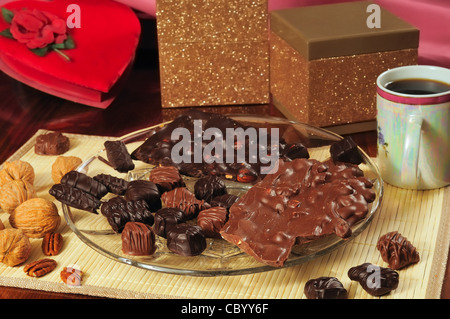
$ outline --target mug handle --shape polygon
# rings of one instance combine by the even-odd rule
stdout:
[[[416,187],[419,181],[420,173],[418,169],[418,161],[420,146],[421,128],[422,130],[423,117],[419,109],[418,111],[413,113],[409,114],[406,120],[406,126],[405,139],[403,149],[403,162],[401,171],[406,173],[401,174],[401,181],[403,185],[408,185],[414,187]],[[407,171],[413,169],[412,173]]]

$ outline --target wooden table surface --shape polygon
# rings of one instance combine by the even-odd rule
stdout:
[[[45,129],[71,133],[107,136],[121,136],[133,131],[153,125],[172,118],[186,110],[182,108],[166,110],[161,109],[161,104],[159,84],[158,60],[154,20],[142,20],[142,26],[143,30],[141,43],[137,53],[135,65],[125,85],[113,103],[105,110],[95,108],[75,103],[52,96],[29,87],[0,72],[0,163],[2,163],[40,129]],[[77,299],[94,297],[75,294],[55,293],[10,287],[0,287],[0,299]],[[265,114],[275,116],[282,116],[275,107],[269,104],[228,107],[206,107],[201,109],[213,112],[225,112]],[[376,156],[376,132],[352,134],[353,139],[371,156]],[[449,263],[447,268],[441,295],[445,300],[450,298],[450,279]]]

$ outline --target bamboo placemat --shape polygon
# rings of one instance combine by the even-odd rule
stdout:
[[[40,278],[27,277],[23,271],[23,264],[12,268],[0,263],[0,285],[48,291],[74,293],[115,298],[247,298],[255,299],[272,298],[304,298],[303,289],[307,280],[321,276],[333,276],[338,278],[349,292],[349,298],[374,298],[363,290],[358,283],[350,280],[346,274],[350,267],[368,262],[386,267],[376,247],[378,238],[387,232],[397,230],[410,240],[417,249],[421,259],[419,263],[399,271],[400,281],[398,288],[382,298],[439,298],[446,266],[450,238],[449,187],[428,191],[415,191],[399,189],[385,184],[384,197],[380,209],[369,226],[361,235],[329,254],[317,258],[309,262],[289,268],[238,276],[197,277],[167,274],[146,270],[117,262],[98,253],[82,242],[71,230],[63,220],[59,230],[64,237],[64,247],[60,254],[53,257],[59,265],[52,273]],[[54,200],[47,192],[53,183],[51,179],[51,168],[56,156],[39,156],[34,153],[34,144],[36,136],[48,131],[40,130],[8,160],[20,159],[30,163],[35,169],[35,184],[38,197]],[[66,134],[71,140],[71,148],[65,155],[73,155],[86,159],[102,148],[106,137]],[[81,287],[69,287],[60,280],[59,273],[62,268],[70,265],[78,265],[84,273]],[[27,262],[43,258],[40,239],[31,239],[33,251]],[[0,218],[8,228],[8,214],[0,212]],[[62,216],[61,205],[56,202]]]

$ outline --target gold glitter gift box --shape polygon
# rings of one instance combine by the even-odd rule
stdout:
[[[370,1],[344,3],[312,6],[272,11],[270,15],[270,84],[273,103],[286,117],[317,126],[338,128],[344,124],[363,127],[368,122],[373,126],[376,115],[376,77],[387,69],[399,66],[417,64],[419,30],[399,18],[378,5],[380,28],[370,28],[374,11],[369,10]]]
[[[219,105],[263,104],[269,102],[270,95],[269,74],[268,4],[266,0],[157,0],[157,30],[159,53],[162,108]]]

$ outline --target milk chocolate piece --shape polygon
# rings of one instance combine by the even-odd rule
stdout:
[[[328,161],[323,163],[313,159],[296,159],[289,162],[280,161],[278,172],[268,175],[250,189],[231,207],[228,221],[222,229],[221,234],[223,238],[236,245],[259,261],[275,266],[283,266],[291,251],[293,245],[299,242],[313,240],[333,233],[342,238],[348,238],[352,233],[351,226],[364,218],[368,212],[368,204],[375,199],[375,192],[370,188],[374,185],[363,176],[363,172],[355,165],[346,163],[335,163]]]
[[[154,220],[155,221],[154,226],[154,230],[156,234],[166,239],[167,233],[170,229],[178,224],[182,223],[186,221],[186,217],[183,211],[177,208],[167,207],[162,208],[155,213]]]
[[[221,238],[220,231],[226,222],[228,218],[228,212],[226,208],[219,206],[215,206],[217,207],[212,207],[205,210],[200,211],[197,217],[197,225],[201,227],[206,237],[215,238]]]
[[[177,168],[173,166],[159,166],[152,169],[150,173],[149,180],[157,185],[160,190],[161,194],[167,191],[169,191],[177,187],[184,187],[185,184]]]
[[[59,132],[54,132],[50,133],[44,134],[37,136],[35,144],[35,153],[39,155],[60,155],[68,151],[70,147],[70,141],[68,137]]]
[[[117,195],[124,195],[126,190],[128,186],[128,181],[125,180],[121,178],[106,174],[99,174],[95,176],[94,175],[93,179],[104,185],[107,189],[110,192]]]
[[[330,147],[330,152],[332,159],[336,162],[345,162],[355,164],[359,164],[363,162],[362,156],[358,149],[358,147],[351,137],[347,136],[339,141],[332,143]]]
[[[412,264],[418,263],[420,259],[419,254],[416,249],[407,238],[403,237],[399,232],[393,231],[386,234],[380,237],[377,243],[377,248],[380,252],[382,258],[389,266],[389,268],[396,270],[404,268]]]
[[[143,200],[129,201],[122,197],[118,196],[108,200],[108,201],[102,204],[101,209],[102,214],[107,217],[108,222],[111,226],[114,231],[118,233],[121,233],[127,222],[140,222],[151,226],[154,222],[154,218],[153,214],[149,210],[147,202]]]
[[[134,169],[135,166],[131,157],[128,151],[124,142],[122,141],[106,141],[104,144],[108,160],[112,167],[119,172],[124,173]]]
[[[60,183],[67,185],[71,187],[79,189],[96,197],[100,199],[108,193],[108,190],[105,185],[104,185],[83,173],[76,171],[70,171],[63,176]]]
[[[212,207],[203,200],[198,200],[193,193],[189,191],[186,187],[180,187],[164,193],[161,197],[162,200],[167,207],[173,207],[181,209],[185,213],[187,220],[192,219],[196,217],[200,211]]]
[[[365,263],[360,265],[350,268],[348,272],[348,275],[351,280],[358,281],[364,290],[370,294],[374,296],[381,296],[387,294],[391,291],[397,288],[399,281],[399,274],[394,270],[387,268],[382,267],[369,263]]]
[[[217,196],[212,199],[210,203],[212,207],[219,206],[225,207],[228,211],[230,211],[229,210],[233,204],[239,200],[239,196],[231,194],[226,194],[218,196]]]
[[[68,185],[60,184],[55,184],[49,189],[49,194],[62,203],[75,208],[91,212],[97,214],[97,209],[101,206],[101,201],[96,197],[79,189],[72,187]]]
[[[153,230],[149,225],[137,222],[128,222],[125,226],[122,233],[121,237],[122,243],[122,250],[124,254],[136,256],[143,256],[152,255],[156,250],[155,238],[156,238],[155,234]]]
[[[212,198],[221,195],[226,194],[227,190],[224,182],[219,176],[209,175],[211,176],[204,177],[197,180],[194,186],[194,192],[197,199],[204,200],[207,202],[210,202]]]
[[[348,294],[347,290],[343,287],[342,283],[335,277],[321,277],[313,279],[306,282],[304,290],[305,295],[309,299],[347,299]]]
[[[144,180],[135,180],[129,182],[128,187],[125,193],[125,199],[132,201],[145,200],[147,203],[150,211],[154,212],[162,207],[160,193],[158,187],[152,182]]]
[[[199,226],[183,223],[175,226],[170,229],[167,233],[167,246],[169,250],[177,254],[185,256],[196,256],[201,254],[206,248],[206,240],[204,234]]]

